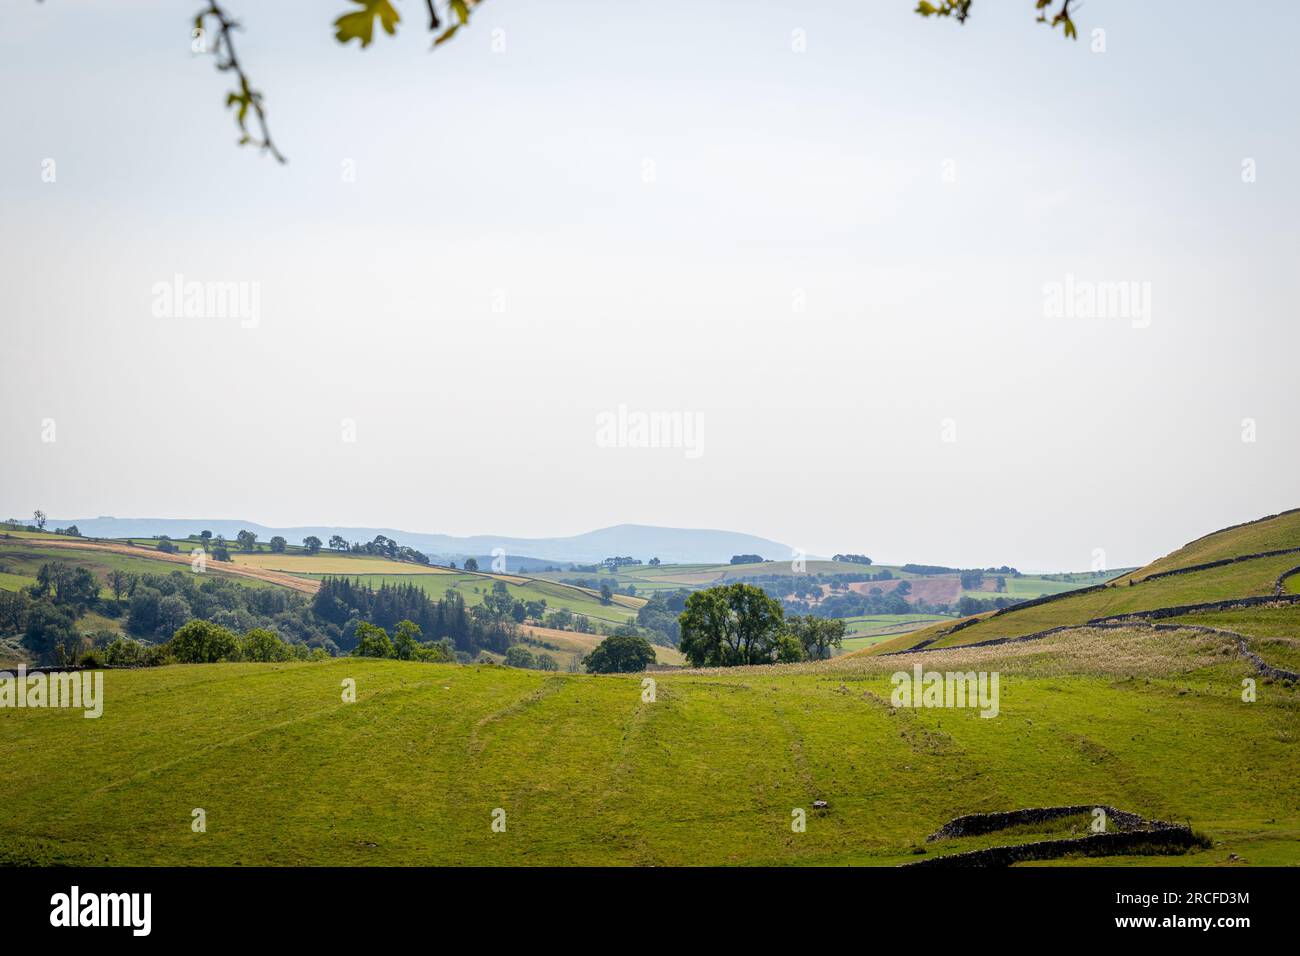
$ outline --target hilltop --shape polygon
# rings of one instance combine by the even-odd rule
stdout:
[[[350,541],[373,540],[376,535],[394,538],[437,559],[462,561],[471,556],[482,561],[500,547],[505,553],[509,570],[529,569],[544,563],[596,563],[612,555],[637,555],[648,561],[653,556],[666,563],[726,562],[735,554],[756,553],[778,558],[790,558],[794,552],[790,546],[752,535],[724,530],[673,528],[623,524],[570,536],[533,538],[486,534],[461,537],[388,528],[323,526],[271,527],[255,522],[223,519],[123,518],[104,516],[94,518],[50,520],[50,527],[76,525],[85,536],[100,538],[148,538],[162,534],[181,539],[202,528],[232,539],[242,529],[253,531],[264,541],[277,534],[296,542],[311,534],[325,541],[337,534]]]

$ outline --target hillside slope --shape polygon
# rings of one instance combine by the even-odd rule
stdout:
[[[1009,638],[1019,638],[1064,625],[1082,625],[1094,620],[1129,614],[1141,614],[1178,606],[1288,595],[1300,566],[1300,510],[1293,510],[1207,535],[1138,570],[1100,586],[1033,601],[996,613],[928,627],[857,653],[888,654],[915,648],[962,646]]]
[[[239,865],[884,864],[979,846],[979,839],[926,848],[925,835],[958,814],[1039,806],[1104,803],[1159,819],[1190,821],[1216,842],[1176,861],[1187,865],[1300,862],[1300,829],[1294,800],[1296,691],[1279,688],[1244,706],[1234,691],[1248,669],[1225,641],[1189,632],[1182,641],[1136,631],[931,655],[937,667],[998,668],[1003,676],[1001,713],[990,721],[969,710],[896,711],[888,705],[894,660],[858,659],[852,669],[814,665],[701,674],[659,673],[656,700],[644,701],[642,678],[548,675],[505,668],[348,659],[297,665],[216,664],[106,673],[104,716],[85,721],[77,711],[1,710],[0,863]],[[206,811],[207,833],[191,832],[193,809]],[[356,680],[356,704],[339,698],[343,680]],[[807,811],[806,833],[790,829],[795,809]],[[505,833],[490,826],[496,809],[506,812]]]

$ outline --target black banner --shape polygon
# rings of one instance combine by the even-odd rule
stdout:
[[[978,939],[1041,941],[1045,931],[1060,939],[1137,936],[1184,940],[1194,935],[1229,943],[1236,934],[1286,929],[1296,890],[1295,872],[1281,869],[1092,868],[1024,868],[1004,869],[314,869],[0,869],[7,942],[32,937],[110,938],[131,944],[291,939],[296,942],[366,940],[418,933],[434,925],[477,924],[493,936],[527,939],[542,929],[669,931],[678,922],[728,939],[764,941],[773,929],[801,926],[814,932],[856,924],[875,933],[894,929],[918,941],[933,933],[968,946]]]

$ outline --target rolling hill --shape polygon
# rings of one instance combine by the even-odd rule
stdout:
[[[371,864],[591,865],[898,864],[1069,838],[1075,864],[1300,865],[1298,693],[1284,666],[1296,659],[1296,601],[1275,590],[1287,561],[1246,557],[1259,542],[1300,548],[1290,531],[1262,521],[1250,536],[1210,545],[1228,564],[1068,594],[948,632],[936,627],[920,652],[859,652],[824,662],[654,674],[655,693],[647,698],[642,676],[546,674],[487,665],[459,666],[348,658],[315,663],[189,665],[106,673],[103,718],[56,710],[0,710],[0,757],[10,769],[0,780],[0,862],[19,863],[180,865]],[[891,701],[892,675],[917,667],[1000,674],[1000,706],[991,720],[970,709],[898,707]],[[1125,850],[1086,850],[1088,807],[1192,826],[1185,842],[1124,842]],[[960,817],[1059,807],[1055,822],[929,839]],[[190,830],[195,807],[208,815],[205,834]],[[355,680],[356,703],[341,699],[340,686]],[[988,644],[1009,630],[1032,639]],[[791,829],[799,810],[806,812],[806,830]],[[505,813],[505,831],[491,827],[496,813]]]
[[[768,556],[790,556],[794,551],[787,545],[748,534],[720,530],[669,528],[624,524],[566,537],[529,538],[505,535],[477,535],[461,537],[384,528],[325,526],[273,527],[249,521],[223,519],[125,518],[105,517],[50,520],[50,527],[76,525],[83,535],[99,538],[146,538],[162,534],[181,539],[205,529],[232,540],[240,530],[251,530],[263,541],[280,534],[295,544],[311,534],[327,542],[335,533],[350,541],[369,541],[382,534],[439,559],[455,559],[460,564],[467,555],[481,559],[502,548],[514,571],[525,556],[529,566],[546,562],[594,563],[614,555],[632,555],[647,560],[657,555],[665,563],[726,562],[735,554],[756,553]]]

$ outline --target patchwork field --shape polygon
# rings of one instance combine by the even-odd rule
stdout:
[[[882,657],[880,651],[937,632],[933,626],[830,661],[721,670],[656,671],[653,699],[644,699],[643,675],[600,676],[345,658],[316,663],[196,665],[106,672],[104,715],[87,721],[76,711],[0,708],[0,757],[10,769],[0,780],[0,862],[83,864],[900,864],[967,850],[1077,833],[1078,813],[1051,824],[927,844],[925,837],[956,816],[1029,807],[1109,805],[1151,819],[1190,824],[1200,836],[1192,849],[1149,848],[1162,855],[1070,859],[1078,864],[1300,865],[1300,691],[1293,682],[1262,676],[1231,634],[1194,631],[1192,625],[1239,632],[1255,654],[1284,669],[1297,660],[1297,606],[1269,605],[1196,613],[1162,626],[1074,627],[1021,643],[946,647]],[[1011,631],[1022,633],[1122,612],[1271,593],[1277,576],[1297,561],[1261,558],[1064,597],[988,619],[949,636],[964,642]],[[925,670],[997,673],[996,717],[983,718],[976,709],[894,707],[892,674]],[[440,573],[375,577],[483,594],[490,577]],[[596,635],[538,630],[529,636],[566,654],[585,653]],[[540,593],[591,596],[550,581],[507,585]],[[855,620],[861,640],[905,621]],[[207,833],[189,828],[196,807],[207,812]],[[343,702],[340,687],[355,679],[357,702]],[[806,832],[791,830],[792,813],[807,812]],[[506,831],[493,831],[493,812],[505,812]],[[1241,689],[1254,678],[1253,700]]]
[[[40,565],[56,561],[91,570],[106,589],[106,576],[115,570],[131,574],[166,574],[174,571],[191,572],[190,556],[180,554],[168,554],[114,543],[81,541],[69,538],[30,540],[15,540],[0,536],[0,568],[4,569],[0,581],[0,589],[13,590],[33,584]],[[208,561],[207,573],[225,577],[243,586],[256,587],[286,586],[296,590],[315,591],[315,585],[279,574],[227,566],[223,563]]]
[[[502,575],[490,575],[459,572],[424,575],[350,574],[346,575],[377,589],[384,584],[413,584],[421,588],[435,600],[439,600],[453,590],[460,594],[468,607],[481,604],[497,580],[504,581],[511,596],[524,601],[546,600],[548,610],[564,609],[613,626],[635,622],[636,611],[646,600],[615,595],[609,605],[603,604],[597,593],[549,581]]]
[[[1055,600],[1027,608],[1013,608],[999,615],[987,615],[974,624],[949,634],[942,633],[953,625],[946,622],[878,645],[873,652],[887,652],[905,649],[924,641],[936,647],[958,646],[1001,637],[1016,637],[1064,624],[1082,624],[1096,618],[1172,606],[1273,594],[1278,575],[1297,564],[1296,554],[1246,560],[1219,567],[1149,580],[1140,580],[1145,574],[1136,571],[1132,577],[1139,583],[1127,584],[1128,576],[1103,589],[1081,594],[1067,594]]]

